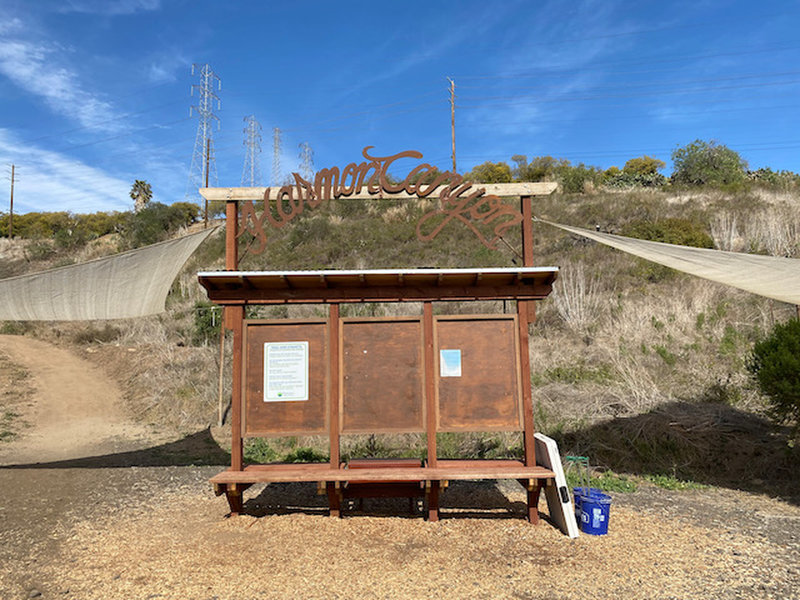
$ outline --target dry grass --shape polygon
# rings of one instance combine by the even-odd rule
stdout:
[[[552,299],[559,315],[567,325],[579,331],[583,331],[595,323],[599,315],[602,299],[599,289],[599,273],[587,273],[583,262],[576,263],[566,263],[560,266],[560,276],[556,282],[552,294]]]
[[[0,443],[9,442],[17,437],[20,431],[28,426],[27,418],[31,408],[30,399],[33,394],[29,379],[29,373],[21,366],[13,362],[11,357],[0,351]]]

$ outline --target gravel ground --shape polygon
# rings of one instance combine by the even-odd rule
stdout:
[[[431,524],[410,513],[408,501],[366,500],[362,511],[355,505],[342,520],[325,518],[325,498],[317,496],[315,486],[301,484],[252,487],[245,495],[247,515],[226,519],[226,501],[213,496],[207,480],[219,467],[130,467],[126,468],[0,468],[3,499],[0,509],[0,598],[148,599],[349,598],[636,598],[659,599],[800,598],[800,507],[776,499],[717,488],[675,493],[646,485],[634,494],[614,494],[609,535],[569,540],[545,520],[536,528],[523,521],[524,495],[515,482],[453,484],[443,495],[442,521]]]

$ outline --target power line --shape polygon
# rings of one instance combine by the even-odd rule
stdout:
[[[749,79],[757,79],[773,77],[782,77],[800,74],[800,71],[783,71],[785,72],[763,73],[758,73],[728,77],[662,81],[639,83],[615,83],[613,87],[615,89],[622,87],[627,88],[670,87],[677,85],[729,81],[737,81]],[[508,91],[527,90],[542,90],[542,85],[534,87],[526,86],[522,87],[504,88]],[[482,90],[486,88],[477,86],[459,86],[463,89]],[[780,82],[762,82],[765,83],[782,83]]]
[[[633,61],[615,61],[588,63],[580,67],[556,68],[550,69],[546,74],[563,73],[572,73],[585,72],[590,69],[595,71],[598,67],[618,65],[644,65],[678,63],[683,61],[714,58],[722,58],[743,56],[757,54],[798,50],[800,46],[795,45],[791,46],[767,46],[754,50],[735,52],[700,54],[668,58],[652,58]],[[508,79],[516,79],[542,76],[542,71],[521,70],[502,74],[482,75],[458,75],[457,78],[469,80]]]
[[[273,131],[273,146],[272,169],[272,177],[271,184],[278,187],[281,183],[281,148],[282,144],[281,137],[282,132],[280,128],[274,126]]]
[[[541,98],[540,96],[531,94],[511,96],[498,96],[466,98],[467,102],[471,101],[490,102],[482,104],[459,104],[459,108],[482,108],[488,106],[499,106],[526,105],[553,102],[580,102],[590,100],[609,98],[620,98],[643,97],[658,95],[673,95],[703,93],[711,91],[727,91],[736,89],[759,88],[783,85],[794,85],[800,83],[800,79],[782,82],[768,82],[756,84],[748,84],[736,86],[716,86],[704,88],[687,88],[675,90],[662,90],[651,92],[616,94],[602,94],[578,96],[562,96],[555,98]],[[516,103],[516,100],[531,98]]]

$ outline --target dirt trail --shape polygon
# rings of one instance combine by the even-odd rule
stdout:
[[[128,419],[123,409],[121,390],[116,383],[95,366],[71,352],[42,341],[20,336],[0,335],[0,351],[28,371],[30,383],[34,388],[32,409],[24,418],[31,426],[21,431],[18,440],[0,445],[0,464],[20,464],[57,461],[139,448],[146,437],[146,430]]]

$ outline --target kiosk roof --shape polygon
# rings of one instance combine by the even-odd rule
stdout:
[[[270,271],[219,271],[198,273],[199,282],[207,291],[210,299],[221,304],[260,303],[314,303],[337,302],[446,300],[487,299],[539,299],[548,295],[558,273],[558,267],[522,267],[502,268],[488,267],[464,269],[390,269],[368,270]]]

